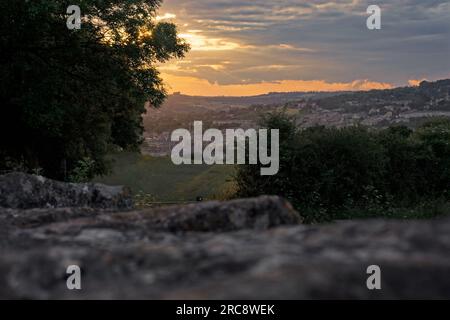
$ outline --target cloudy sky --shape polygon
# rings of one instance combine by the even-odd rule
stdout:
[[[422,79],[435,80],[450,77],[450,0],[344,0],[338,1],[313,0],[165,0],[160,10],[158,19],[172,21],[178,25],[181,36],[191,44],[193,50],[184,58],[159,66],[170,92],[178,91],[193,95],[251,95],[275,91],[344,90],[359,90],[411,85]],[[374,4],[381,8],[381,30],[369,30],[366,25],[368,6]]]

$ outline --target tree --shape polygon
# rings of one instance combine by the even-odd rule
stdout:
[[[0,169],[14,169],[31,170],[35,168],[42,168],[44,175],[65,180],[81,161],[92,160],[90,175],[106,173],[107,169],[105,156],[112,145],[127,149],[137,149],[141,142],[142,130],[142,115],[145,111],[144,103],[148,100],[153,107],[159,107],[167,96],[155,65],[173,58],[182,58],[190,46],[177,36],[177,28],[173,23],[156,22],[157,11],[161,4],[161,0],[78,0],[83,19],[80,30],[69,30],[66,25],[66,10],[72,1],[58,0],[2,0],[0,4],[0,46],[2,54],[0,60]]]

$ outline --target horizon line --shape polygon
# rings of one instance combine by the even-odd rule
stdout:
[[[385,88],[381,89],[377,88],[360,89],[352,90],[325,90],[301,91],[274,91],[260,94],[248,95],[193,95],[185,93],[178,91],[169,93],[168,96],[184,96],[188,97],[211,98],[245,98],[258,97],[270,95],[285,94],[310,94],[333,93],[343,93],[341,94],[350,93],[367,92],[374,91],[378,91],[393,90],[403,88],[413,88],[418,87],[424,82],[434,83],[441,81],[450,80],[450,78],[437,79],[439,80],[430,81],[425,79],[415,84],[404,85],[394,86],[390,88]]]

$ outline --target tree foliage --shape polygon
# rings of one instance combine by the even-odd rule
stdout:
[[[291,201],[309,221],[320,221],[346,218],[349,211],[357,209],[368,212],[372,209],[382,211],[388,208],[399,207],[410,207],[426,201],[441,199],[448,202],[450,195],[450,119],[442,119],[431,121],[414,131],[400,125],[381,130],[375,130],[360,126],[340,128],[315,127],[299,130],[292,119],[280,112],[266,116],[261,126],[271,129],[280,129],[280,170],[277,175],[269,177],[260,175],[259,165],[240,166],[237,172],[238,196],[248,197],[266,194],[273,194],[283,196]]]
[[[81,30],[69,30],[66,25],[66,10],[72,1],[58,0],[1,0],[0,5],[0,46],[1,50],[0,67],[0,169],[15,169],[30,170],[41,167],[44,174],[51,177],[63,179],[69,177],[81,161],[94,161],[90,175],[104,173],[107,169],[105,155],[112,145],[135,150],[141,142],[142,130],[142,115],[145,111],[144,103],[148,100],[154,108],[160,106],[166,95],[163,84],[155,65],[173,58],[181,58],[190,47],[177,36],[177,30],[175,24],[163,22],[157,23],[155,19],[161,0],[78,0],[82,16]]]

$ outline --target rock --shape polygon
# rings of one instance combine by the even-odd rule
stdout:
[[[290,203],[280,197],[274,196],[264,196],[252,199],[243,199],[224,202],[208,202],[183,206],[171,207],[150,210],[142,212],[142,217],[149,221],[152,226],[161,229],[173,232],[182,231],[197,231],[201,232],[210,231],[230,231],[244,229],[266,229],[281,225],[297,224],[302,223],[302,218],[292,207]]]
[[[130,195],[124,187],[114,187],[97,184],[86,183],[84,184],[71,184],[52,180],[39,176],[20,173],[11,173],[0,176],[0,207],[9,208],[18,208],[22,209],[51,207],[55,208],[68,207],[85,207],[109,209],[130,209],[132,206],[132,200]]]
[[[375,220],[342,222],[324,226],[286,226],[265,230],[246,229],[229,232],[192,232],[174,233],[149,229],[149,225],[129,222],[120,227],[100,215],[94,218],[78,218],[64,222],[50,223],[37,227],[17,227],[13,218],[1,221],[4,227],[0,241],[0,298],[53,299],[120,299],[317,299],[332,298],[385,299],[450,298],[450,255],[450,219],[408,222]],[[82,268],[82,291],[68,291],[65,282],[65,269],[73,263]],[[374,264],[380,266],[382,273],[382,291],[369,291],[366,286],[367,267]],[[138,218],[136,211],[131,217]],[[2,236],[7,232],[7,240]]]
[[[95,224],[102,225],[107,224],[116,228],[122,229],[139,227],[147,230],[177,232],[222,232],[245,229],[253,229],[260,230],[282,225],[300,224],[302,219],[298,212],[293,209],[289,202],[279,197],[273,196],[263,196],[258,198],[237,200],[226,202],[207,202],[183,206],[175,206],[135,211],[128,211],[116,212],[109,210],[100,210],[93,208],[43,208],[21,210],[6,208],[0,208],[0,216],[9,221],[16,226],[27,227],[37,227],[51,224],[55,227],[60,225],[65,231],[73,227],[79,228],[86,225],[91,226]]]
[[[407,221],[377,220],[343,221],[332,224],[310,226],[299,224],[302,220],[286,201],[277,197],[264,197],[226,202],[215,202],[136,211],[121,211],[79,207],[77,203],[63,198],[63,192],[58,203],[77,204],[71,208],[44,208],[22,209],[19,200],[8,200],[13,208],[0,208],[0,299],[257,299],[418,299],[423,298],[450,299],[450,218],[426,221]],[[82,273],[82,291],[72,291],[66,288],[67,267],[74,264],[80,266]],[[369,265],[378,265],[381,269],[382,290],[368,290],[366,284],[368,276],[366,270]],[[55,188],[50,181],[45,187]],[[40,194],[46,195],[45,190],[39,190]],[[2,179],[2,189],[6,185]]]

